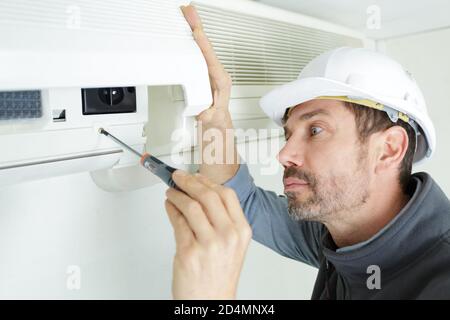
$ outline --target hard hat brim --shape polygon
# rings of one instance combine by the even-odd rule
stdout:
[[[309,77],[307,78],[298,79],[280,86],[272,90],[263,96],[260,100],[260,106],[265,113],[279,125],[282,126],[282,118],[287,108],[293,107],[310,100],[323,96],[345,96],[368,99],[372,100],[393,108],[406,114],[410,114],[404,100],[390,96],[389,99],[381,99],[364,90],[345,83],[321,77]],[[412,118],[417,122],[426,136],[418,138],[418,147],[413,162],[417,164],[430,157],[435,148],[435,143],[436,139],[434,130],[426,130],[426,128],[434,128],[427,114],[420,114]],[[432,141],[431,145],[427,145],[427,141]]]

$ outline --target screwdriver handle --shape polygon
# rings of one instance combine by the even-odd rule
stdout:
[[[176,169],[162,162],[158,159],[154,157],[147,153],[142,155],[142,156],[140,161],[142,165],[154,174],[160,178],[170,187],[180,190],[176,185],[172,178],[172,173],[178,169]]]

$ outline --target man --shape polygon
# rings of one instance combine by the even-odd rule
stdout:
[[[174,261],[173,292],[175,298],[234,298],[241,269],[250,236],[284,256],[318,267],[319,271],[312,299],[415,299],[450,298],[450,202],[430,176],[425,173],[411,174],[412,163],[430,157],[435,147],[434,128],[428,116],[421,92],[410,76],[396,63],[383,55],[363,49],[340,48],[318,56],[304,68],[297,80],[277,88],[262,98],[261,105],[267,114],[285,128],[286,144],[279,152],[278,159],[284,168],[285,198],[256,187],[245,164],[238,164],[238,158],[232,164],[201,164],[200,173],[193,176],[177,171],[173,176],[175,182],[186,194],[173,189],[168,189],[166,207],[175,232],[177,251]],[[208,65],[215,104],[198,116],[204,129],[213,128],[225,132],[232,127],[228,106],[231,84],[230,78],[218,60],[202,29],[200,20],[194,8],[190,6],[181,8]],[[233,139],[224,140],[224,150],[216,150],[216,154],[225,158],[226,147],[235,148]]]

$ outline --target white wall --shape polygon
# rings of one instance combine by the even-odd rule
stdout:
[[[163,299],[170,298],[171,271],[174,246],[172,230],[163,207],[165,186],[160,184],[134,192],[118,193],[107,193],[98,188],[87,173],[73,175],[20,184],[0,190],[0,299],[19,298],[96,299]],[[250,247],[242,275],[238,298],[271,299],[309,299],[317,271],[312,268],[277,255],[265,247],[253,242]],[[251,166],[258,184],[280,192],[281,184],[281,171],[275,176],[259,176],[258,166]],[[81,290],[68,290],[66,284],[68,276],[67,269],[71,264],[81,267]]]
[[[437,145],[436,152],[432,159],[427,163],[416,168],[415,171],[425,171],[431,174],[448,196],[450,195],[450,170],[447,168],[450,163],[450,60],[450,28],[410,36],[401,38],[396,38],[385,41],[384,45],[387,54],[397,60],[408,70],[412,73],[422,90],[428,105],[428,109],[432,120],[436,128],[437,138]]]

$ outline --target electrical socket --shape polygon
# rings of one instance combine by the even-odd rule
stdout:
[[[136,91],[135,87],[114,87],[112,88],[85,88],[81,90],[82,98],[83,115],[107,114],[116,113],[127,113],[136,112]]]

